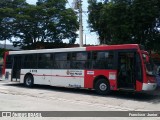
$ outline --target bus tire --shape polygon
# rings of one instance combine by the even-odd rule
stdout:
[[[110,86],[109,81],[103,78],[99,79],[95,84],[95,89],[98,94],[102,95],[106,95],[110,93]]]
[[[33,76],[31,75],[26,75],[24,79],[24,83],[26,87],[31,87],[29,88],[33,87],[34,83]]]

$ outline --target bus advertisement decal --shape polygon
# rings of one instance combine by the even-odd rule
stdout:
[[[116,73],[114,72],[109,72],[109,80],[116,80]]]

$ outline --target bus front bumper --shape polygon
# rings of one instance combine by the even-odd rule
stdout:
[[[142,90],[145,91],[152,91],[156,89],[157,85],[157,83],[143,83]]]

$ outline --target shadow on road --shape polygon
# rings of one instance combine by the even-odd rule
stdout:
[[[124,99],[138,101],[143,101],[148,102],[153,104],[157,104],[160,103],[160,88],[155,90],[154,92],[148,93],[137,93],[122,91],[113,91],[108,95],[103,96],[101,95],[97,95],[95,91],[94,90],[84,89],[67,88],[61,87],[57,87],[45,85],[36,85],[32,88],[27,88],[23,86],[25,85],[17,83],[15,85],[15,83],[13,84],[3,84],[6,86],[10,86],[22,88],[31,89],[37,89],[51,91],[56,91],[58,92],[79,94],[95,96],[102,97],[112,97],[118,99]]]

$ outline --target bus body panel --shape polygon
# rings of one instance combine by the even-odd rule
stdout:
[[[88,51],[92,51],[95,50],[93,51],[106,50],[119,50],[132,49],[139,49],[138,45],[134,44],[125,44],[121,45],[108,45],[94,46],[90,46],[86,47],[86,50]]]
[[[141,91],[142,89],[142,87],[143,83],[137,80],[136,81],[136,91]]]
[[[58,70],[54,69],[56,70],[52,70],[52,77],[51,84],[52,86],[56,86],[71,87],[80,88],[82,87],[83,89],[84,85],[84,70],[79,70],[75,69],[77,70],[72,69],[62,70]]]
[[[76,48],[66,48],[52,49],[44,49],[32,50],[28,50],[16,51],[12,51],[6,52],[10,55],[15,55],[20,54],[18,55],[23,54],[32,54],[36,53],[34,54],[41,53],[52,53],[67,52],[74,52],[72,51],[76,52],[81,51],[86,51],[86,47],[80,47]]]
[[[115,70],[85,70],[85,75],[84,88],[94,88],[94,80],[98,77],[103,77],[103,76],[108,80],[109,80],[110,85],[110,89],[112,90],[116,90],[117,88],[117,71]]]
[[[42,84],[46,85],[50,85],[50,82],[52,78],[51,74],[52,72],[51,73],[52,69],[34,69],[33,68],[32,73],[34,77],[34,83],[36,84],[40,84],[44,85]]]
[[[33,75],[34,79],[34,84],[50,85],[55,86],[72,87],[84,87],[84,70],[61,70],[45,69],[22,69],[21,75],[21,79],[22,78],[20,82],[23,83],[24,83],[24,78],[27,73],[28,75],[28,73]]]
[[[143,83],[143,85],[142,90],[145,91],[150,91],[156,89],[157,85],[157,83]]]
[[[51,69],[21,69],[21,78],[20,82],[23,83],[24,83],[24,79],[26,74],[28,74],[28,73],[33,75],[34,79],[34,84],[35,84],[50,85],[51,75]]]
[[[2,78],[0,79],[5,80],[6,67],[6,61],[7,57],[9,54],[9,52],[5,52],[4,55],[4,59],[3,57],[4,61],[3,59],[4,63],[3,61],[2,74]]]

